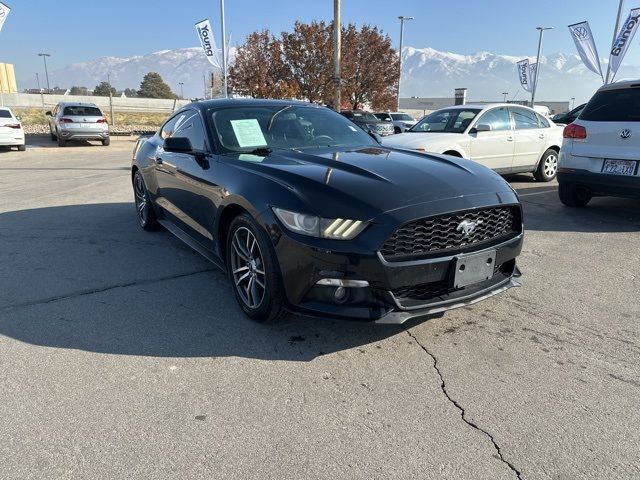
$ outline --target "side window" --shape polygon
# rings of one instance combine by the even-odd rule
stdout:
[[[540,128],[550,128],[550,124],[548,120],[543,116],[539,114],[537,114],[538,119]]]
[[[186,118],[180,121],[175,130],[176,131],[172,134],[177,137],[184,137],[189,138],[190,141],[194,150],[202,151],[206,151],[205,131],[200,117],[198,113],[194,111],[191,111],[186,114]]]
[[[163,140],[170,137],[173,133],[175,129],[176,124],[182,115],[179,114],[169,119],[161,128],[159,134]]]
[[[486,124],[491,125],[493,131],[503,131],[511,129],[511,123],[509,113],[506,107],[498,107],[490,110],[483,114],[478,121],[477,124]]]
[[[510,108],[514,119],[515,125],[516,130],[535,129],[540,128],[537,115],[535,112],[531,111],[521,108]]]

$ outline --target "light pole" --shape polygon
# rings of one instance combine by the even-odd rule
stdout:
[[[537,55],[535,77],[532,91],[531,102],[531,107],[534,107],[535,96],[538,84],[539,75],[540,71],[540,59],[542,43],[544,32],[546,30],[550,30],[554,27],[538,27],[536,28],[539,32],[539,39]]]
[[[181,99],[184,99],[183,91],[183,87],[184,83],[183,82],[179,82],[178,85],[180,86],[180,90],[181,94],[180,95]]]
[[[401,110],[400,109],[400,88],[402,69],[402,52],[403,46],[404,24],[405,21],[413,20],[415,17],[405,16],[398,16],[398,20],[399,18],[401,23],[400,33],[399,56],[399,74],[397,90],[397,111]]]
[[[571,110],[573,110],[575,105],[575,97],[571,97]]]
[[[333,51],[334,73],[335,90],[334,97],[334,104],[333,106],[335,111],[340,112],[341,108],[341,27],[341,0],[334,0],[334,12]]]
[[[43,58],[45,71],[47,88],[47,93],[50,93],[49,77],[48,76],[47,63],[46,58],[51,56],[50,54],[46,53],[38,53],[38,57],[39,56]]]
[[[222,45],[222,66],[224,98],[228,98],[227,79],[227,69],[226,42],[225,21],[224,4],[224,0],[220,0],[220,11],[221,23]]]
[[[41,91],[39,76],[39,75],[36,71],[36,78],[38,90]]]
[[[507,101],[508,92],[502,92],[503,98],[503,103],[506,103]]]

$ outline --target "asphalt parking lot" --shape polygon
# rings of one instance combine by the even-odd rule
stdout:
[[[167,232],[146,233],[137,226],[129,178],[132,138],[114,138],[110,147],[82,145],[59,149],[44,137],[30,138],[27,152],[0,151],[0,478],[207,478],[556,479],[640,478],[640,248],[640,201],[596,198],[586,210],[567,209],[558,202],[555,184],[538,184],[526,175],[509,178],[525,204],[526,243],[520,262],[525,285],[472,307],[451,312],[441,318],[400,327],[317,320],[290,316],[275,325],[255,325],[241,314],[225,276]]]

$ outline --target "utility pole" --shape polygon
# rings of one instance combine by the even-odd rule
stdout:
[[[541,67],[540,62],[542,43],[544,32],[546,30],[550,30],[554,27],[538,27],[536,28],[539,32],[539,39],[537,55],[536,66],[536,70],[534,82],[532,91],[531,102],[531,107],[534,107],[535,96],[538,84],[539,75]]]
[[[47,88],[47,93],[51,93],[50,87],[48,74],[47,63],[46,58],[51,56],[50,54],[46,53],[38,53],[38,56],[40,56],[43,58],[45,71]]]
[[[223,83],[224,97],[228,99],[227,78],[227,63],[226,40],[225,21],[224,4],[224,0],[220,0],[220,11],[221,23],[222,45],[222,55]]]
[[[38,90],[41,91],[41,88],[39,79],[39,75],[36,71],[36,78]]]
[[[404,16],[398,16],[398,20],[399,18],[401,23],[400,33],[399,56],[399,75],[397,89],[397,111],[401,110],[400,109],[400,89],[402,70],[402,56],[403,44],[404,24],[405,20],[407,21],[415,19],[414,17]]]
[[[620,0],[619,5],[613,36],[612,45],[615,41],[617,37],[621,19],[621,16],[624,4],[624,0]],[[605,84],[610,83],[611,63],[610,61],[608,64],[605,80]]]
[[[335,88],[334,99],[334,103],[333,107],[336,112],[340,112],[341,108],[341,0],[334,0],[334,22],[333,49],[334,75]]]

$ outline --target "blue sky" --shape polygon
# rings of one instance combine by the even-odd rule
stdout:
[[[44,50],[52,55],[49,62],[52,69],[102,56],[128,56],[156,51],[198,45],[193,23],[205,17],[210,17],[219,36],[219,0],[117,0],[60,2],[51,0],[2,0],[13,9],[0,35],[0,61],[15,63],[18,76],[42,71],[42,61],[36,54]],[[399,27],[398,15],[414,16],[415,20],[406,25],[405,45],[419,48],[428,46],[440,50],[467,54],[485,50],[500,54],[535,55],[537,44],[536,25],[555,26],[545,37],[544,53],[576,52],[566,26],[581,20],[589,20],[602,57],[611,41],[618,0],[463,0],[453,1],[431,0],[343,0],[343,21],[377,25],[390,35],[397,46]],[[240,43],[247,34],[257,29],[268,28],[275,32],[291,29],[295,21],[330,20],[333,14],[333,0],[226,0],[227,31],[232,33],[232,44]],[[627,55],[626,62],[640,64],[637,38]],[[640,5],[640,0],[626,0],[625,9]]]

